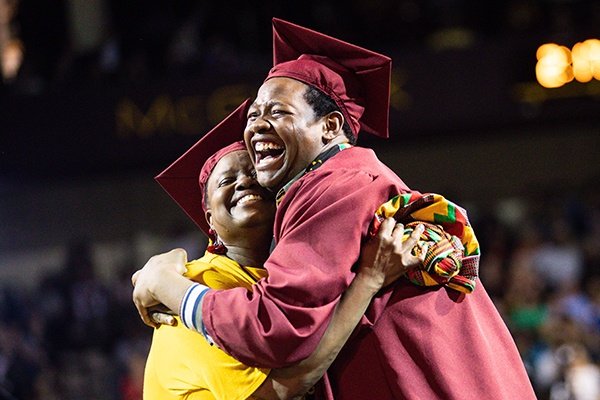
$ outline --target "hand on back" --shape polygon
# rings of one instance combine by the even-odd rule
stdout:
[[[367,280],[372,286],[374,290],[379,290],[395,281],[409,270],[421,266],[426,253],[426,245],[422,245],[415,251],[416,246],[419,246],[419,238],[424,229],[423,225],[419,225],[413,231],[409,237],[403,240],[404,232],[404,226],[393,218],[387,218],[383,222],[376,236],[363,245],[361,255],[357,278]]]

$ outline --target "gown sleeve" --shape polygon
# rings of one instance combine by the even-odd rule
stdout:
[[[349,284],[353,276],[352,268],[359,256],[362,238],[365,237],[375,209],[396,190],[381,182],[377,177],[363,171],[336,169],[307,175],[291,187],[278,209],[275,224],[277,245],[265,265],[270,277],[259,282],[251,294],[244,290],[211,291],[203,300],[202,317],[208,333],[219,347],[246,364],[272,368],[279,368],[299,361],[309,356],[317,345],[343,292]]]

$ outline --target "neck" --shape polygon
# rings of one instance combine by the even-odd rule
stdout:
[[[320,157],[318,156],[324,155],[323,159],[320,161],[325,162],[332,155],[328,154],[324,154],[329,152],[333,148],[343,144],[349,144],[346,138],[338,138],[335,140],[331,141],[323,146],[320,150],[318,154],[313,157],[313,161]],[[284,184],[272,190],[275,193],[279,193],[278,192],[294,183],[298,179],[306,172],[317,168],[321,165],[321,163],[317,164],[315,168],[310,167],[314,164],[311,162],[310,164],[304,167],[300,170],[294,173],[290,178],[286,180]]]
[[[254,246],[241,246],[227,245],[226,243],[227,251],[227,256],[243,266],[249,266],[262,267],[269,255],[269,246],[264,246],[260,247]]]

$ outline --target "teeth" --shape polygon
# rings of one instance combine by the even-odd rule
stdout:
[[[283,149],[283,146],[276,144],[272,142],[258,142],[256,143],[255,144],[255,151],[259,152],[263,151],[274,150],[279,150]]]
[[[240,205],[248,202],[254,200],[262,200],[262,198],[260,195],[250,194],[251,195],[247,195],[238,200],[237,204]]]

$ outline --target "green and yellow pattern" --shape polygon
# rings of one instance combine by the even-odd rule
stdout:
[[[428,286],[445,285],[450,288],[467,294],[472,292],[475,288],[478,273],[480,256],[480,247],[466,213],[464,209],[440,195],[432,193],[423,194],[415,193],[407,193],[395,196],[377,209],[370,230],[370,235],[374,236],[385,218],[392,217],[405,225],[404,238],[408,237],[420,222],[424,225],[425,229],[420,238],[420,242],[427,242],[427,253],[421,269],[410,270],[406,275],[409,280],[417,285]]]

